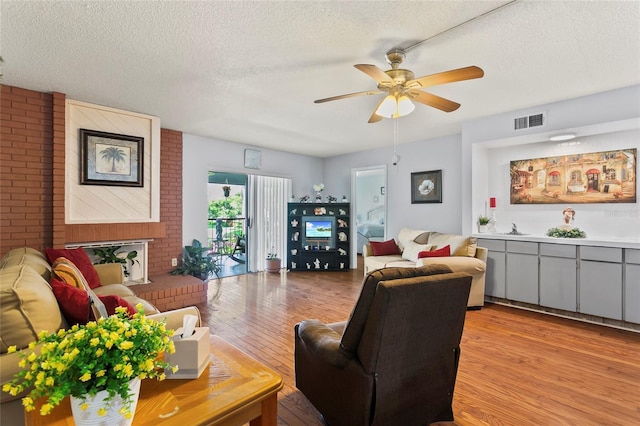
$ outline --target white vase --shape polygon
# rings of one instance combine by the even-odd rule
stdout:
[[[488,225],[478,225],[479,231],[479,233],[486,233],[488,230]]]
[[[106,406],[104,399],[109,396],[106,390],[98,392],[94,397],[89,396],[84,400],[71,396],[70,401],[73,416],[76,426],[130,426],[133,420],[139,396],[141,379],[135,378],[129,382],[129,392],[132,396],[131,412],[133,415],[128,419],[122,416],[119,412],[123,405],[121,397],[117,394]],[[107,412],[105,416],[99,416],[97,411],[101,408],[105,408]],[[81,405],[85,403],[89,406],[84,410],[81,409]]]

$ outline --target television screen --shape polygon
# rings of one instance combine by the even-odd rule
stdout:
[[[330,239],[332,236],[332,221],[317,221],[305,221],[305,237],[308,239]]]

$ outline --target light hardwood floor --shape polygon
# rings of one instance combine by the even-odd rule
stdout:
[[[480,311],[468,311],[461,347],[462,352],[454,398],[455,425],[640,425],[640,334],[614,329],[502,306],[488,304]],[[359,269],[347,272],[293,273],[274,274],[260,273],[213,280],[209,283],[209,303],[199,305],[204,321],[211,331],[280,373],[284,380],[284,389],[279,393],[278,416],[279,425],[323,425],[319,414],[295,387],[293,357],[293,328],[295,323],[308,318],[317,318],[325,322],[343,321],[347,318],[359,294],[363,271]]]

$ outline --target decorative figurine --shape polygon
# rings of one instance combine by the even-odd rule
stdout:
[[[337,198],[330,195],[329,196],[328,194],[327,199],[329,203],[333,203],[337,202]]]
[[[322,202],[322,198],[321,193],[325,187],[323,183],[319,183],[321,184],[313,185],[314,192],[315,190],[316,192],[316,196],[315,198],[317,203]]]
[[[300,203],[304,203],[308,202],[308,201],[310,197],[308,194],[304,196],[299,199]]]
[[[347,223],[346,221],[341,219],[337,219],[338,225],[338,227],[343,228],[347,227]]]
[[[338,235],[339,241],[347,241],[347,234],[344,232],[339,232]]]
[[[570,230],[574,228],[569,224],[574,220],[575,216],[575,212],[571,207],[567,207],[562,212],[564,220],[564,225],[561,226],[561,230],[562,229]]]

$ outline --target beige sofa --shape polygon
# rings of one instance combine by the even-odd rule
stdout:
[[[19,370],[20,350],[26,348],[31,341],[35,341],[39,332],[43,330],[54,331],[68,326],[50,286],[51,267],[43,254],[33,248],[20,248],[12,250],[0,259],[0,385],[10,381]],[[134,306],[141,302],[148,318],[159,320],[166,318],[167,328],[176,329],[182,325],[184,315],[189,314],[197,316],[200,325],[200,315],[198,309],[194,306],[161,313],[149,302],[139,298],[126,286],[122,284],[124,278],[120,264],[95,265],[102,285],[92,290],[98,295],[118,295]],[[5,392],[0,391],[0,420],[2,424],[19,425],[24,423],[23,410],[19,397],[13,397]],[[8,347],[16,344],[18,351],[11,354],[7,353]]]
[[[482,247],[477,247],[476,238],[443,233],[403,228],[395,240],[401,254],[374,256],[370,243],[363,246],[364,268],[364,274],[387,267],[412,267],[437,264],[443,264],[449,266],[453,272],[466,272],[473,276],[468,303],[468,307],[477,308],[484,306],[485,276],[488,250]],[[451,257],[432,257],[417,259],[419,251],[434,251],[443,247],[450,245]]]

